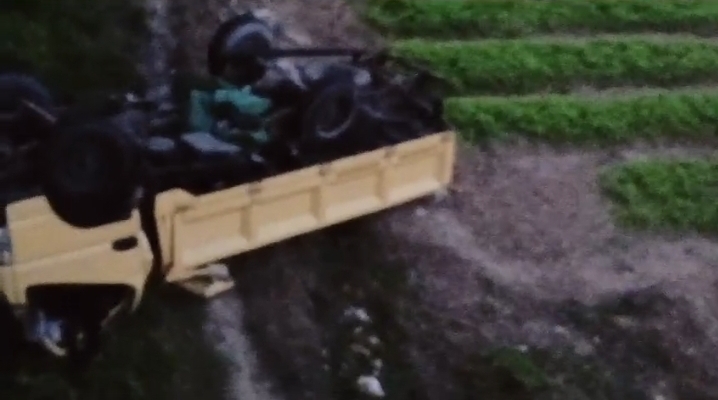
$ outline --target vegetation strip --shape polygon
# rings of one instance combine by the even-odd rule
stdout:
[[[500,0],[370,0],[366,13],[367,19],[377,27],[387,33],[399,36],[418,37],[483,37],[506,38],[524,36],[540,33],[595,33],[600,32],[611,33],[648,32],[674,32],[681,31],[705,35],[718,32],[718,3],[704,0],[556,0],[548,1]]]
[[[642,160],[611,167],[603,172],[600,180],[602,188],[613,202],[615,215],[621,223],[636,228],[669,229],[684,231],[696,231],[704,233],[718,233],[718,204],[715,200],[718,193],[718,159],[708,160],[680,161],[672,160]]]
[[[655,41],[644,37],[634,38],[629,36],[615,39],[593,39],[576,41],[558,40],[500,40],[439,42],[423,40],[407,40],[394,43],[393,48],[395,53],[427,66],[451,82],[454,90],[461,94],[528,94],[542,91],[567,92],[581,85],[588,85],[599,88],[624,85],[641,85],[666,87],[704,83],[718,80],[718,42],[686,39],[671,41]]]
[[[476,141],[493,138],[505,138],[511,134],[555,142],[586,144],[607,144],[624,143],[635,139],[666,138],[697,139],[715,136],[718,117],[718,91],[709,90],[677,91],[651,91],[612,96],[550,95],[515,97],[468,97],[447,99],[445,110],[447,117],[469,140]]]

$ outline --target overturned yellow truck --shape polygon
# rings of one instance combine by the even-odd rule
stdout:
[[[127,98],[107,109],[81,112],[58,111],[44,86],[23,75],[0,75],[0,131],[12,150],[3,162],[10,174],[0,175],[0,189],[25,184],[29,193],[5,198],[4,226],[0,232],[0,302],[13,317],[24,339],[38,344],[58,356],[84,359],[99,348],[100,332],[118,313],[138,308],[150,277],[179,285],[195,293],[210,296],[231,287],[231,282],[217,275],[213,263],[264,246],[414,200],[446,189],[452,180],[457,138],[443,120],[442,100],[428,89],[429,74],[402,66],[387,70],[387,54],[357,52],[350,49],[279,49],[273,46],[271,29],[250,12],[221,23],[208,47],[208,68],[219,84],[201,91],[194,86],[172,102],[186,105],[169,114]],[[351,61],[303,65],[276,62],[282,57],[351,57]]]
[[[43,303],[43,295],[52,302],[63,302],[62,291],[83,286],[89,290],[75,302],[95,302],[104,297],[117,304],[98,304],[97,312],[109,312],[99,320],[112,318],[112,310],[126,306],[132,310],[140,304],[145,286],[155,261],[165,281],[191,285],[197,283],[201,290],[214,290],[212,280],[207,286],[192,279],[204,276],[202,266],[292,237],[385,209],[443,190],[451,182],[455,155],[455,134],[449,130],[411,141],[212,193],[196,196],[181,189],[168,190],[157,195],[154,217],[159,250],[154,254],[141,223],[139,211],[135,210],[129,219],[87,229],[77,228],[64,222],[52,210],[44,196],[13,203],[7,207],[7,245],[3,253],[4,265],[0,270],[0,290],[19,317],[29,318],[36,298],[43,311],[51,313],[53,304]],[[41,337],[41,343],[58,355],[65,355],[68,350]],[[78,309],[86,309],[88,304],[77,304]],[[60,308],[73,307],[67,304],[56,304]],[[68,340],[57,336],[55,342]]]

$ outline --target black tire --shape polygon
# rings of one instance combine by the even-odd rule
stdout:
[[[207,65],[210,75],[215,76],[222,76],[229,61],[225,46],[230,45],[229,51],[244,56],[247,60],[247,68],[256,68],[253,61],[257,61],[256,53],[268,51],[271,47],[271,38],[267,33],[269,29],[265,22],[257,18],[251,13],[243,13],[232,18],[222,23],[217,29],[210,40],[208,47],[207,58]],[[247,31],[239,40],[235,40],[233,44],[228,42],[233,34],[246,26]]]
[[[14,121],[10,127],[11,134],[26,135],[36,135],[47,129],[46,124],[35,116],[19,113],[22,109],[22,104],[23,100],[28,101],[32,103],[53,116],[56,114],[55,106],[53,98],[48,89],[37,79],[29,75],[14,73],[5,73],[0,75],[0,114],[13,114],[18,113],[20,118]]]
[[[302,127],[302,142],[307,143],[326,144],[330,143],[335,144],[347,140],[356,126],[359,108],[357,103],[355,87],[350,84],[340,83],[328,87],[321,91],[308,108],[303,118]]]
[[[362,105],[360,112],[360,118],[362,125],[367,131],[373,134],[366,137],[368,145],[376,145],[380,146],[396,144],[408,140],[415,139],[424,131],[422,121],[412,116],[403,115],[399,113],[383,110],[379,107],[367,103]]]
[[[77,126],[66,127],[51,138],[46,144],[42,171],[43,189],[53,210],[66,222],[77,227],[89,228],[129,218],[134,207],[135,194],[140,184],[140,175],[142,166],[140,152],[129,138],[110,124],[100,122]]]

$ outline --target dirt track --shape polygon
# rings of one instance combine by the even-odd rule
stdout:
[[[411,205],[379,216],[307,236],[244,256],[235,272],[246,313],[243,319],[260,349],[261,364],[293,398],[330,399],[333,374],[323,367],[329,362],[323,354],[331,345],[337,317],[343,307],[357,302],[365,305],[382,319],[383,339],[398,348],[386,350],[393,398],[455,399],[479,389],[490,398],[505,398],[506,393],[465,381],[465,367],[480,350],[506,345],[524,349],[548,349],[553,355],[541,365],[553,379],[563,381],[557,398],[666,399],[718,399],[718,302],[716,296],[718,249],[714,241],[697,237],[671,237],[623,232],[614,226],[595,183],[599,169],[607,164],[648,153],[675,156],[706,155],[706,150],[669,146],[659,149],[644,146],[608,151],[555,150],[543,147],[516,144],[485,151],[465,148],[461,150],[455,184],[446,198]],[[376,40],[355,20],[347,6],[332,0],[312,1],[312,13],[302,11],[307,2],[269,1],[252,3],[272,7],[297,42],[310,39],[319,44],[367,44]],[[204,44],[211,28],[225,11],[211,1],[202,9],[195,3],[177,2],[184,7],[186,23],[199,29],[184,29],[182,59],[196,70],[201,69]],[[239,339],[224,344],[233,355],[244,352]],[[597,370],[579,378],[575,370],[590,364]],[[483,372],[468,380],[492,380]],[[223,322],[232,329],[242,324]]]

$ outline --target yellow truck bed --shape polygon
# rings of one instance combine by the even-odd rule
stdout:
[[[131,219],[91,229],[79,229],[66,224],[54,215],[43,196],[11,204],[7,209],[8,225],[12,246],[8,265],[0,268],[0,289],[9,302],[17,307],[26,303],[28,289],[36,286],[59,285],[122,285],[132,289],[135,296],[133,303],[138,304],[153,259],[159,263],[167,281],[177,282],[193,277],[198,269],[207,264],[298,235],[382,210],[441,190],[449,185],[452,179],[455,156],[456,137],[453,131],[434,134],[403,143],[217,192],[196,196],[179,189],[159,193],[154,204],[159,252],[153,255],[140,222],[139,212],[135,212]],[[120,249],[116,244],[136,238],[136,245]]]

